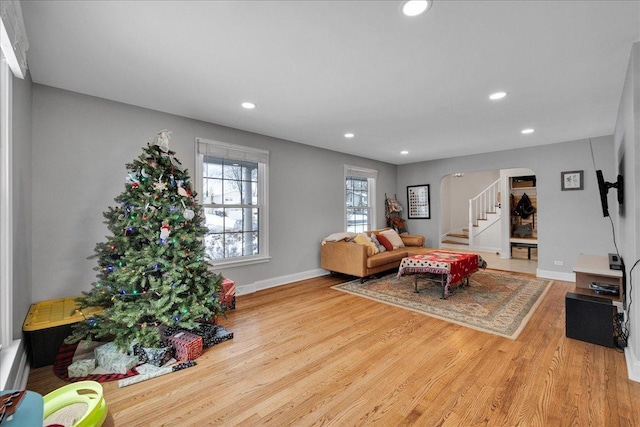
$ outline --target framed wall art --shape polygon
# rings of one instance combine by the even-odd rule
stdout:
[[[408,219],[430,219],[430,184],[422,185],[407,186]]]
[[[561,172],[561,191],[574,190],[584,190],[583,175],[583,171],[581,170],[579,171],[573,171]]]

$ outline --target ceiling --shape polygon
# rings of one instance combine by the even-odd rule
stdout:
[[[41,84],[395,164],[399,164],[547,144],[613,134],[632,43],[640,40],[640,1],[436,1],[426,15],[410,18],[400,14],[398,1],[21,1],[29,44],[28,63],[33,81]],[[500,101],[489,101],[489,94],[504,90],[508,95]],[[240,106],[243,101],[253,101],[258,107],[248,111]],[[523,128],[535,128],[535,132],[526,136],[520,133]],[[355,138],[344,138],[346,132],[354,132]]]

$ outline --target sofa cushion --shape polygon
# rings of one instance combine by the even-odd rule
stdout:
[[[386,230],[380,233],[380,234],[385,236],[393,246],[393,249],[401,248],[405,246],[404,242],[402,240],[398,234],[395,230],[389,229],[391,230]]]
[[[387,251],[391,251],[393,250],[393,246],[385,236],[381,234],[378,234],[377,237],[379,242],[384,246]]]
[[[423,247],[424,245],[424,236],[403,234],[404,235],[400,235],[400,237],[406,246],[414,246]]]
[[[407,251],[403,249],[397,249],[395,250],[376,254],[367,258],[367,268],[373,268],[381,266],[387,264],[395,262],[400,262],[403,258],[407,256]]]
[[[361,244],[370,247],[372,252],[368,252],[371,254],[375,254],[379,252],[378,248],[365,233],[361,233],[357,235],[353,241],[358,244]]]
[[[375,233],[371,233],[370,236],[370,237],[372,241],[378,248],[379,252],[384,252],[387,250],[385,246],[380,243]]]

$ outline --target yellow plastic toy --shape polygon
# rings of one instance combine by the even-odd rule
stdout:
[[[60,388],[44,396],[44,426],[55,425],[62,425],[66,427],[92,427],[101,426],[106,418],[108,410],[106,403],[103,397],[103,388],[98,382],[92,381],[80,381]]]

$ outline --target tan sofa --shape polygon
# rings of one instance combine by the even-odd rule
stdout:
[[[321,249],[321,268],[334,273],[341,273],[360,277],[362,282],[369,276],[399,267],[402,258],[413,255],[427,252],[434,249],[424,249],[425,238],[419,235],[401,234],[400,236],[405,246],[400,248],[375,254],[370,247],[352,242],[342,241],[333,242],[329,241],[323,242]],[[372,232],[377,234],[385,229],[366,232],[369,236]]]

